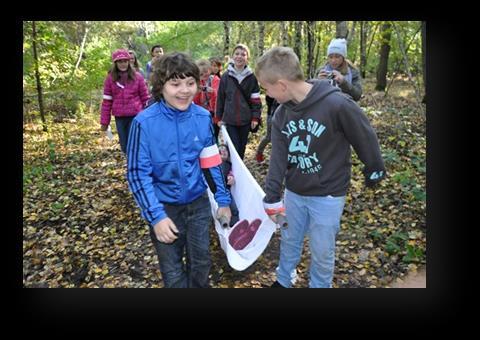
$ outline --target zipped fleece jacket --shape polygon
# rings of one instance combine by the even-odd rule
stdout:
[[[136,76],[134,80],[130,80],[123,82],[118,81],[114,82],[110,73],[108,75],[104,83],[104,88],[100,123],[103,125],[110,125],[111,115],[112,114],[119,117],[127,117],[136,115],[145,108],[150,97],[143,76],[138,72],[136,72]]]
[[[167,217],[164,207],[164,203],[179,205],[188,204],[201,196],[207,188],[206,175],[216,187],[212,190],[219,207],[226,207],[230,205],[231,197],[225,186],[225,182],[220,165],[221,159],[212,131],[211,122],[211,113],[197,105],[192,103],[186,111],[181,111],[167,106],[164,100],[153,104],[136,116],[132,121],[127,149],[128,161],[127,179],[131,191],[137,203],[140,207],[142,215],[152,227],[161,220]]]
[[[385,168],[376,134],[362,110],[350,97],[342,93],[340,89],[330,85],[327,80],[311,80],[312,88],[303,101],[297,104],[291,101],[283,104],[278,107],[273,118],[272,129],[272,148],[269,169],[266,181],[266,195],[264,199],[266,209],[276,209],[282,206],[281,201],[281,191],[284,178],[286,188],[295,193],[306,196],[340,196],[345,195],[350,184],[351,172],[351,145],[365,166],[363,172],[366,177],[376,182],[385,176]]]
[[[235,126],[242,126],[250,123],[255,120],[260,121],[262,105],[260,97],[260,90],[258,82],[251,69],[247,66],[240,73],[235,70],[233,64],[229,64],[227,71],[222,76],[218,90],[217,96],[216,113],[214,118],[214,122],[222,121],[227,124]],[[239,84],[248,99],[247,102],[245,97],[235,83]]]

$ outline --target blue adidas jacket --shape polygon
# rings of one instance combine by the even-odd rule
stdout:
[[[229,206],[231,198],[225,187],[225,180],[219,165],[221,161],[212,131],[211,115],[208,111],[197,105],[192,103],[187,111],[180,111],[167,106],[163,100],[153,104],[138,114],[132,122],[127,149],[128,166],[127,178],[130,189],[137,203],[140,207],[142,215],[152,227],[161,220],[167,217],[163,203],[178,205],[190,203],[201,196],[207,188],[207,183],[202,170],[209,172],[216,188],[215,198],[220,208]]]

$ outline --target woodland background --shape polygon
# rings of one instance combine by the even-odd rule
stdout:
[[[334,287],[389,287],[408,272],[426,266],[426,125],[425,56],[426,22],[413,21],[176,21],[162,22],[140,21],[23,21],[23,287],[163,287],[155,252],[148,235],[148,225],[142,220],[125,181],[125,160],[116,141],[108,141],[98,128],[103,81],[111,64],[111,51],[121,47],[135,50],[143,68],[150,59],[150,47],[160,43],[166,52],[185,51],[196,59],[231,55],[233,46],[241,41],[251,49],[250,67],[254,68],[256,58],[272,46],[283,45],[294,48],[308,77],[313,77],[316,69],[325,63],[327,45],[334,36],[348,39],[348,57],[361,71],[364,89],[359,103],[376,129],[389,177],[373,190],[365,189],[361,173],[362,165],[353,153],[352,185],[348,194],[341,230],[338,236]],[[274,281],[279,249],[279,233],[275,234],[262,256],[247,270],[238,273],[230,268],[212,227],[211,238],[212,266],[211,287],[266,287]],[[266,130],[264,126],[258,133],[251,136],[244,161],[262,188],[268,166],[270,146],[266,148],[266,163],[258,165],[255,161],[255,149]],[[298,271],[299,277],[296,287],[308,287],[308,241]]]

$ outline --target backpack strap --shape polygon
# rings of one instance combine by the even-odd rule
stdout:
[[[242,94],[245,100],[248,105],[249,107],[250,105],[250,99],[244,91],[244,90],[241,86],[236,78],[232,77],[233,79],[233,83],[235,84]]]

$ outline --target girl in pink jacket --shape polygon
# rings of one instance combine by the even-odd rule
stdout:
[[[110,123],[112,113],[115,118],[116,125],[120,141],[121,149],[125,154],[131,122],[136,115],[145,108],[149,99],[149,94],[143,76],[132,68],[129,62],[130,56],[127,50],[123,49],[119,49],[112,53],[113,64],[104,82],[104,88],[100,122],[102,131],[106,131]]]

